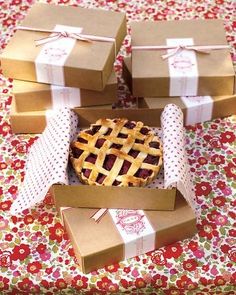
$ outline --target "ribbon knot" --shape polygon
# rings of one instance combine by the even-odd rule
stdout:
[[[177,54],[179,52],[183,50],[187,50],[194,51],[198,53],[208,54],[213,50],[217,50],[230,49],[230,46],[228,45],[183,45],[179,44],[181,45],[172,46],[162,45],[164,46],[152,45],[140,45],[132,46],[132,50],[169,50],[167,54],[162,55],[162,59],[166,59]]]

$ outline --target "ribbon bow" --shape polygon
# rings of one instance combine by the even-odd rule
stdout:
[[[47,33],[51,33],[50,35],[40,39],[36,40],[35,41],[36,46],[39,46],[45,44],[49,42],[52,42],[62,38],[72,38],[81,41],[90,42],[95,41],[106,42],[110,42],[114,43],[115,49],[115,55],[116,57],[117,47],[115,38],[109,37],[100,36],[83,34],[79,33],[67,32],[66,31],[62,32],[44,29],[38,28],[34,28],[22,26],[18,26],[17,29],[20,30],[33,31]]]
[[[168,50],[172,49],[166,54],[162,55],[162,58],[165,59],[170,57],[173,56],[179,52],[183,50],[189,50],[194,51],[200,53],[208,54],[213,50],[217,50],[228,49],[231,47],[228,45],[207,45],[203,46],[199,45],[188,45],[168,46],[153,46],[155,45],[140,46],[136,45],[138,46],[132,46],[132,50]]]
[[[88,38],[86,38],[77,33],[71,33],[64,31],[66,32],[54,32],[50,35],[46,37],[35,40],[35,42],[36,46],[40,46],[49,42],[52,42],[58,40],[62,38],[70,38],[82,41],[88,42],[92,42],[92,40]]]

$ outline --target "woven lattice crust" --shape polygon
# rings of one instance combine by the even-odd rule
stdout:
[[[141,122],[129,121],[126,119],[99,119],[96,123],[91,125],[89,129],[80,132],[77,137],[76,141],[72,142],[70,150],[70,158],[73,166],[81,182],[90,185],[103,185],[108,186],[112,185],[119,186],[144,186],[148,184],[157,176],[162,164],[162,146],[159,139],[150,128],[146,126]]]

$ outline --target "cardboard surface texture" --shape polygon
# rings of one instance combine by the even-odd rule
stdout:
[[[223,24],[222,20],[185,20],[181,21],[168,21],[153,22],[149,21],[143,22],[133,22],[131,25],[131,37],[132,46],[167,46],[167,39],[191,39],[194,45],[213,45],[227,45]],[[133,92],[134,96],[147,97],[170,96],[170,77],[171,77],[168,64],[169,58],[163,59],[162,56],[167,53],[167,49],[159,50],[142,50],[132,50],[132,72],[133,78],[132,82]],[[235,81],[235,75],[229,49],[223,49],[219,50],[211,50],[209,54],[200,53],[196,53],[196,64],[198,75],[194,78],[198,78],[196,94],[188,94],[184,93],[178,94],[172,94],[171,96],[188,95],[212,95],[216,96],[225,95],[232,95]],[[187,60],[181,53],[172,57],[177,59],[173,61],[175,68],[182,66],[182,70],[189,65],[191,65],[192,60]]]
[[[13,88],[12,92],[15,98],[16,108],[17,112],[44,111],[44,110],[53,109],[53,105],[57,105],[57,98],[59,101],[60,97],[57,95],[53,96],[52,90],[50,85],[41,83],[30,82],[18,80],[13,80]],[[75,107],[82,107],[103,105],[115,103],[117,100],[117,79],[114,71],[113,71],[103,91],[96,91],[84,89],[77,89],[78,95],[75,98],[73,93],[72,95],[73,103]],[[65,91],[70,91],[71,88],[65,87]],[[70,102],[68,97],[66,96],[64,100]],[[75,104],[77,100],[78,105]]]
[[[109,213],[102,217],[99,224],[89,217],[96,211],[92,209],[70,208],[62,211],[62,216],[66,230],[72,243],[81,270],[86,273],[111,264],[124,260],[124,251],[125,245]],[[192,210],[181,197],[176,200],[176,206],[174,211],[144,211],[155,232],[155,243],[153,250],[180,240],[193,236],[196,232],[196,218]],[[132,256],[136,256],[135,252]]]
[[[21,80],[40,82],[37,78],[35,60],[39,55],[44,45],[36,46],[35,41],[49,36],[50,33],[37,31],[37,29],[48,30],[54,30],[56,25],[71,26],[71,27],[82,28],[82,34],[112,38],[116,40],[115,42],[104,42],[98,41],[86,42],[76,40],[75,44],[70,53],[66,59],[63,67],[64,83],[58,80],[57,83],[45,82],[45,83],[100,91],[104,89],[112,70],[116,55],[126,34],[126,21],[125,14],[116,12],[94,9],[90,9],[68,6],[63,6],[43,4],[38,3],[32,7],[22,23],[21,26],[27,27],[35,29],[35,31],[30,31],[18,29],[1,55],[1,67],[5,76]],[[58,52],[53,54],[60,54],[60,48],[58,48]],[[72,38],[64,38],[63,41]],[[54,42],[49,43],[52,47]]]
[[[183,112],[184,116],[184,125],[188,125],[189,123],[187,119],[190,116],[195,112],[194,116],[198,110],[193,110],[185,104],[183,99],[180,97],[147,97],[141,98],[141,96],[138,100],[138,108],[152,109],[156,111],[156,115],[160,117],[161,113],[166,105],[171,103],[175,104],[180,107]],[[211,111],[208,116],[207,120],[217,118],[224,117],[232,115],[236,113],[236,94],[220,96],[211,96],[212,103],[212,107]],[[131,92],[132,92],[132,77],[131,58],[125,58],[123,64],[123,70],[122,75]],[[201,112],[203,112],[205,106],[210,100],[205,101],[202,97],[192,97],[192,101],[199,99],[198,107],[200,110],[200,115],[196,118],[195,122],[191,122],[192,124],[197,123],[204,122],[206,118],[201,116]],[[235,88],[234,93],[236,93],[236,89]]]

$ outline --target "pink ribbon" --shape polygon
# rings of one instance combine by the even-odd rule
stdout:
[[[183,50],[189,50],[194,51],[198,53],[208,54],[213,50],[217,50],[228,49],[231,47],[228,45],[207,45],[203,46],[197,45],[189,45],[169,46],[154,46],[149,45],[145,46],[132,46],[132,50],[168,50],[172,49],[166,54],[162,55],[162,58],[165,59],[170,57],[173,56],[179,52]]]
[[[63,32],[56,31],[43,29],[34,28],[22,26],[18,26],[17,28],[18,30],[33,31],[46,33],[50,33],[52,34],[48,36],[37,40],[35,40],[36,46],[38,46],[51,42],[55,41],[61,38],[72,38],[81,41],[90,42],[95,41],[106,42],[110,42],[114,43],[115,47],[115,56],[117,51],[116,45],[116,41],[115,38],[100,36],[91,35],[74,33],[70,33],[65,31]]]
[[[107,213],[108,209],[104,208],[100,208],[102,209],[98,209],[93,215],[92,214],[90,218],[92,219],[97,223],[101,220],[103,216]]]

